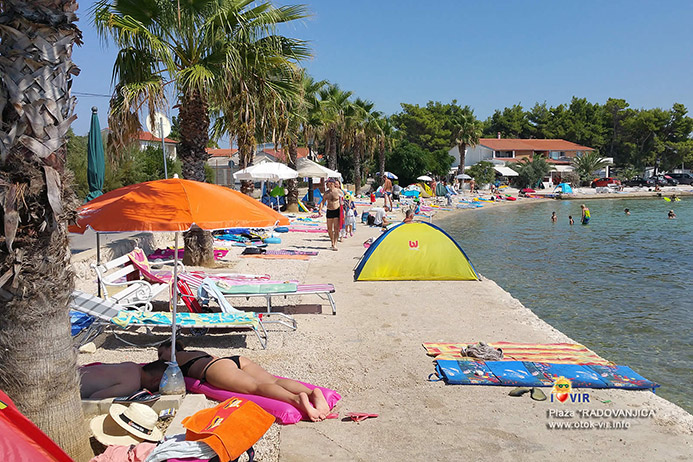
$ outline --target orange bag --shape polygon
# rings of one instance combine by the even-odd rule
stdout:
[[[262,437],[274,422],[275,418],[253,402],[236,397],[232,397],[214,407],[202,410],[187,418],[181,422],[186,429],[186,441],[205,441],[217,454],[221,462],[228,462],[236,459],[247,450]]]

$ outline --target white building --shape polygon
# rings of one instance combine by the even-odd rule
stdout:
[[[518,162],[525,158],[531,159],[536,155],[543,155],[555,169],[551,174],[551,180],[562,173],[574,170],[571,164],[573,158],[577,157],[595,149],[560,139],[518,139],[482,138],[476,146],[467,146],[464,164],[466,168],[481,161],[491,162],[499,167],[504,166],[508,162]],[[449,150],[449,154],[455,158],[452,166],[459,166],[460,158],[458,146],[455,146]]]

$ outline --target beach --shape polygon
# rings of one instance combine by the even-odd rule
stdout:
[[[296,279],[305,283],[334,283],[337,315],[332,316],[328,303],[316,308],[319,299],[306,296],[285,301],[289,305],[297,305],[297,331],[269,323],[269,347],[263,351],[252,334],[237,332],[183,338],[189,347],[202,349],[216,355],[242,354],[273,373],[335,389],[343,396],[336,409],[341,418],[317,423],[302,422],[287,426],[275,425],[258,446],[258,461],[341,460],[528,460],[537,458],[598,457],[604,460],[689,460],[693,454],[693,416],[649,391],[587,390],[589,403],[555,403],[508,396],[509,387],[457,386],[426,380],[434,370],[433,360],[426,355],[422,342],[474,342],[577,343],[544,322],[494,282],[482,277],[482,281],[461,281],[353,282],[353,269],[364,251],[363,242],[381,231],[358,224],[355,235],[341,243],[337,252],[330,251],[326,233],[282,233],[282,248],[320,251],[308,261],[278,261],[238,257],[240,249],[232,247],[226,267],[214,271],[263,274],[267,273],[278,279]],[[130,361],[141,362],[156,360],[155,348],[130,348],[109,337],[93,354],[80,353],[78,363]],[[74,255],[78,288],[95,293],[95,285],[86,262],[93,262],[93,250]],[[548,429],[553,422],[578,422],[597,424],[615,421],[627,421],[628,429]],[[636,411],[644,417],[606,418],[587,411]],[[348,412],[376,413],[380,416],[357,423],[343,419]],[[262,302],[233,299],[234,305],[262,307]],[[552,410],[575,411],[576,417],[558,418]],[[458,210],[446,213],[485,213],[481,210]],[[512,207],[514,202],[504,202],[487,207]],[[440,212],[433,219],[434,223],[446,212]],[[401,220],[401,212],[392,214]]]

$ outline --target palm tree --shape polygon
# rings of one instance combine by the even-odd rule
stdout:
[[[94,21],[100,36],[111,38],[120,49],[113,73],[116,84],[108,122],[113,132],[114,148],[130,141],[140,128],[138,115],[145,105],[150,114],[163,106],[166,85],[171,84],[179,100],[180,142],[177,152],[181,160],[183,177],[204,182],[210,124],[210,105],[231,101],[231,107],[245,107],[236,132],[239,146],[243,146],[244,162],[249,155],[248,145],[253,146],[257,115],[252,111],[247,81],[255,82],[254,75],[248,75],[249,63],[260,63],[252,69],[260,68],[270,60],[277,65],[285,65],[306,55],[303,42],[276,35],[275,28],[279,24],[293,21],[307,16],[305,6],[274,7],[269,1],[256,3],[251,0],[220,0],[158,1],[144,4],[139,0],[99,0],[94,7]],[[184,263],[194,265],[209,265],[214,262],[211,234],[195,229],[185,237],[186,248]]]
[[[184,2],[164,1],[144,4],[139,0],[101,0],[94,6],[94,20],[98,31],[102,37],[110,36],[120,49],[114,68],[116,86],[109,123],[118,139],[130,139],[139,128],[137,115],[145,103],[150,113],[162,106],[164,99],[164,87],[171,83],[179,99],[180,141],[178,149],[185,178],[204,181],[204,166],[208,156],[206,149],[209,138],[209,115],[210,95],[225,98],[241,97],[245,89],[241,78],[236,87],[229,87],[228,78],[230,74],[237,75],[248,68],[243,61],[253,54],[252,49],[256,44],[265,49],[271,45],[275,47],[275,58],[290,60],[302,57],[302,42],[275,35],[274,30],[276,25],[307,17],[305,6],[274,7],[270,2],[255,3],[251,0],[192,0]],[[248,115],[247,125],[252,125],[252,116]]]
[[[0,247],[0,297],[2,312],[0,319],[0,386],[25,414],[75,459],[88,460],[91,456],[81,405],[75,352],[71,341],[67,305],[74,283],[67,240],[66,220],[73,215],[77,201],[65,172],[66,134],[73,119],[74,98],[69,95],[73,76],[80,71],[71,61],[72,47],[81,43],[81,33],[75,24],[77,4],[76,0],[34,0],[30,2],[0,2],[0,190],[4,222]]]
[[[346,137],[347,147],[351,149],[353,155],[354,165],[354,178],[355,192],[358,193],[361,188],[362,173],[361,172],[361,163],[366,154],[372,153],[374,149],[380,129],[377,119],[382,115],[377,111],[373,111],[374,103],[357,98],[347,111],[345,119]]]
[[[287,101],[287,118],[284,130],[280,132],[281,144],[288,153],[287,164],[290,168],[296,169],[298,154],[298,141],[302,138],[314,137],[316,129],[315,125],[320,119],[316,116],[319,109],[318,92],[326,83],[326,81],[317,81],[306,73],[304,69],[297,73],[297,81],[300,85],[300,93]],[[298,180],[287,180],[287,211],[294,212],[298,210]]]
[[[353,93],[349,91],[342,91],[337,84],[330,84],[319,91],[323,122],[326,131],[325,136],[325,141],[328,163],[328,167],[333,170],[337,170],[337,151],[338,137],[344,126],[346,113],[350,105],[349,99]]]
[[[518,181],[522,187],[534,187],[555,168],[552,165],[548,163],[545,157],[541,155],[536,155],[531,158],[527,157],[522,158],[520,162],[514,163],[506,163],[507,166],[519,173]]]
[[[379,126],[379,128],[377,135],[378,147],[380,178],[383,178],[385,174],[385,153],[389,150],[393,149],[396,141],[395,134],[395,130],[388,117],[380,117],[377,122]]]
[[[575,157],[572,161],[572,165],[578,175],[583,183],[591,181],[592,177],[597,171],[602,169],[609,164],[609,161],[601,157],[598,151],[588,151],[581,156]]]
[[[474,146],[478,144],[482,133],[481,127],[479,122],[472,113],[466,114],[463,113],[458,115],[454,123],[453,131],[458,148],[460,157],[460,162],[458,166],[458,174],[464,173],[466,150],[467,146]]]

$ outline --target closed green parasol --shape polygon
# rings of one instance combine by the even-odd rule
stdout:
[[[97,113],[98,109],[92,106],[92,115],[87,146],[87,158],[88,162],[87,173],[87,179],[89,188],[89,192],[85,201],[88,202],[98,197],[103,194],[102,190],[104,181],[105,169],[105,161],[104,150],[99,121]]]

